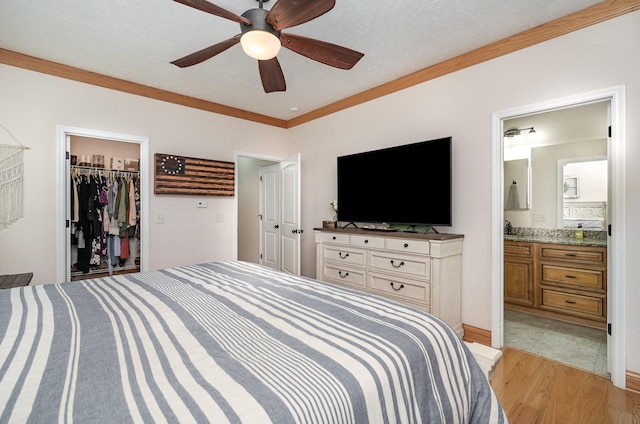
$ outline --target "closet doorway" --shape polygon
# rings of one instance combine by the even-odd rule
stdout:
[[[74,281],[145,270],[148,266],[148,144],[148,138],[66,127],[58,127],[58,146],[60,150],[58,181],[58,222],[63,223],[57,227],[58,234],[57,281]]]

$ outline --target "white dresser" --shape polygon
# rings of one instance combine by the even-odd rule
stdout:
[[[444,234],[421,234],[353,229],[325,229],[315,228],[316,252],[316,279],[382,296],[396,300],[433,314],[449,324],[462,337],[463,333],[460,300],[462,235]]]

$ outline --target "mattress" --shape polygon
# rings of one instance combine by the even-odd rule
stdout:
[[[196,265],[82,281],[0,290],[0,422],[81,423],[175,422],[184,423],[503,423],[507,419],[488,381],[466,346],[449,326],[429,314],[389,300],[245,262],[232,261]]]

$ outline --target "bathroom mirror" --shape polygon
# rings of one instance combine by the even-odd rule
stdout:
[[[505,210],[521,210],[530,208],[529,196],[530,176],[529,159],[518,159],[516,160],[508,160],[504,162],[504,191]]]

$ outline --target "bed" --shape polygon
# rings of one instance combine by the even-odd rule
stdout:
[[[282,273],[254,264],[232,260],[74,282],[0,290],[0,422],[33,422],[124,423],[128,422],[231,423],[505,423],[507,419],[494,393],[471,353],[451,328],[431,315],[395,302],[307,278]]]

